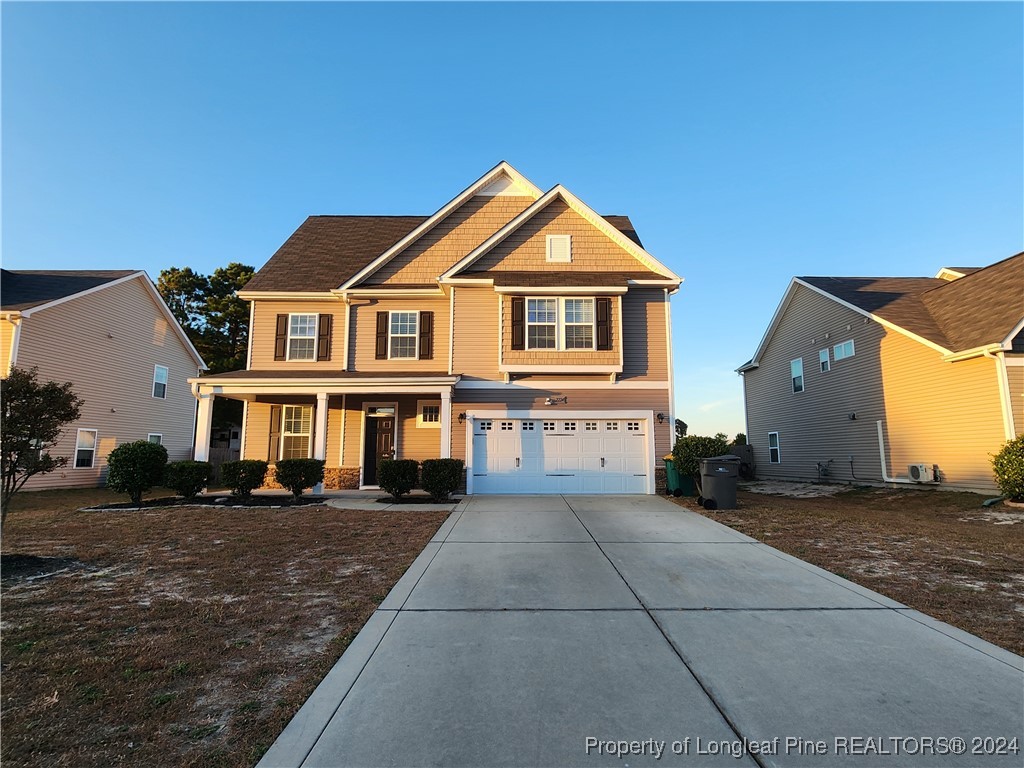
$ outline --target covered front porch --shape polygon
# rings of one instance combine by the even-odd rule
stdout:
[[[429,459],[451,457],[451,398],[458,376],[413,374],[372,375],[348,373],[326,376],[321,372],[283,371],[243,371],[189,380],[199,403],[194,457],[200,461],[208,460],[214,398],[221,397],[244,401],[241,458],[265,460],[271,465],[284,458],[315,458],[325,461],[325,487],[339,489],[377,487],[376,470],[381,458]]]

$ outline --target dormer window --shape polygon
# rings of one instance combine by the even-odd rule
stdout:
[[[548,235],[546,238],[546,261],[550,263],[571,263],[572,259],[571,248],[571,235]]]

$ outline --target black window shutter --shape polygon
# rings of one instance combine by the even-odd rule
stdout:
[[[511,300],[512,318],[511,327],[512,331],[511,348],[514,350],[525,350],[525,299],[521,297],[513,297]]]
[[[269,463],[276,463],[280,454],[280,445],[282,421],[282,406],[278,405],[272,405],[270,411],[269,439],[268,444],[268,454],[267,459]]]
[[[378,311],[376,317],[376,336],[375,359],[387,359],[388,353],[388,333],[389,313],[386,311]]]
[[[421,311],[419,314],[419,359],[424,359],[429,360],[433,359],[433,317],[434,313],[431,311]]]
[[[609,350],[612,348],[611,343],[610,322],[611,306],[611,299],[606,297],[601,297],[596,299],[596,320],[597,350]]]
[[[331,344],[332,324],[333,316],[330,314],[320,314],[318,325],[317,361],[329,361],[331,357]]]
[[[274,360],[285,360],[286,358],[289,316],[286,314],[278,314],[276,320],[276,327],[274,353]]]

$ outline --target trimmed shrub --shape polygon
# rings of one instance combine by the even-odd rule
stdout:
[[[187,499],[192,499],[204,488],[209,484],[212,473],[212,465],[208,462],[203,462],[186,460],[169,463],[166,467],[164,482],[165,486],[172,489],[179,495]]]
[[[422,462],[422,487],[431,495],[434,500],[441,501],[447,500],[450,494],[459,488],[463,477],[464,462],[460,459],[430,459]]]
[[[243,500],[248,500],[254,490],[262,485],[268,469],[268,462],[260,460],[241,460],[237,461],[225,462],[220,466],[222,481],[231,489],[232,494]]]
[[[304,458],[302,459],[286,459],[278,461],[275,466],[275,472],[276,482],[293,493],[295,499],[300,498],[304,490],[322,482],[324,475],[325,460]]]
[[[700,466],[701,459],[727,454],[729,449],[723,434],[709,437],[694,435],[689,435],[680,438],[676,441],[673,451],[674,464],[678,472],[684,476],[693,478],[699,482]]]
[[[1024,502],[1024,434],[1015,439],[1007,442],[998,453],[993,456],[992,463],[997,483],[1003,495],[1014,502]]]
[[[168,455],[165,446],[143,440],[117,446],[107,457],[108,471],[106,484],[109,489],[121,493],[127,493],[133,503],[139,504],[143,493],[162,482]]]
[[[401,460],[385,459],[380,462],[378,469],[378,483],[382,489],[398,500],[401,496],[410,492],[416,486],[419,466],[415,460],[405,459]]]

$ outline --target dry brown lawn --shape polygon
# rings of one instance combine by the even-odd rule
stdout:
[[[287,509],[213,509],[192,507],[143,511],[81,512],[72,509],[101,501],[122,500],[105,491],[22,494],[14,500],[4,533],[2,617],[2,761],[4,766],[251,766],[258,760],[446,517],[446,513],[344,511],[324,506]]]
[[[1024,654],[1024,517],[1023,510],[1002,506],[982,507],[983,497],[976,494],[918,490],[861,488],[843,492],[833,497],[804,499],[739,492],[737,510],[701,511],[706,515],[789,554],[803,559],[1018,654]],[[684,507],[695,508],[693,499],[677,499]]]

